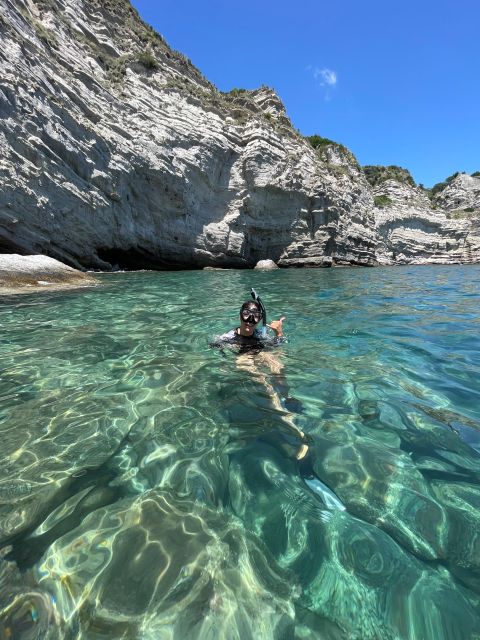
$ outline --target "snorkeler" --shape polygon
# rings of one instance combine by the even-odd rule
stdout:
[[[240,347],[240,352],[244,353],[248,351],[258,351],[269,345],[281,343],[283,338],[283,322],[286,318],[283,316],[267,325],[266,309],[261,299],[253,288],[251,294],[253,299],[243,303],[240,312],[240,325],[217,338],[212,345],[220,347],[226,345],[235,345]],[[274,337],[267,335],[267,326],[274,332]],[[257,328],[261,320],[263,325],[262,329]]]
[[[236,363],[238,369],[248,372],[254,378],[265,388],[273,405],[282,415],[282,421],[287,427],[286,432],[293,440],[290,444],[290,451],[293,445],[295,451],[294,457],[298,460],[304,459],[309,447],[305,442],[305,434],[296,426],[291,418],[291,411],[299,412],[301,405],[299,401],[289,396],[289,390],[286,378],[283,372],[283,364],[272,352],[264,351],[265,347],[281,345],[284,341],[283,330],[284,315],[267,325],[266,307],[253,287],[251,293],[253,299],[245,301],[242,305],[240,311],[240,325],[226,333],[217,337],[210,345],[222,349],[226,346],[234,348],[237,354]],[[269,380],[261,369],[262,364],[270,370],[273,377]],[[267,327],[273,331],[274,336],[267,334]],[[259,328],[261,320],[263,327]]]
[[[344,509],[342,504],[331,490],[319,480],[314,471],[311,440],[295,423],[293,414],[301,411],[302,407],[301,402],[289,395],[287,381],[283,371],[284,367],[279,358],[265,347],[278,346],[284,342],[283,329],[284,315],[267,325],[266,310],[265,306],[255,290],[251,289],[252,300],[245,301],[240,308],[240,325],[226,333],[217,337],[210,345],[221,349],[228,345],[237,352],[236,364],[237,368],[247,372],[262,385],[267,392],[273,406],[281,417],[280,428],[263,434],[257,439],[282,452],[286,457],[297,461],[299,474],[310,489],[319,495],[326,506]],[[268,378],[261,368],[263,364],[268,368],[272,376]],[[267,327],[273,331],[274,336],[268,335]],[[259,328],[261,320],[263,327]]]

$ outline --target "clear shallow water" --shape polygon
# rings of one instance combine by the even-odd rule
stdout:
[[[480,637],[480,269],[471,266],[316,270],[137,273],[102,276],[102,288],[0,299],[0,638],[239,638],[471,639]],[[209,338],[236,325],[238,309],[252,285],[259,289],[272,319],[285,312],[288,342],[275,350],[273,364],[262,355],[251,362],[208,348]],[[299,444],[296,428],[308,433],[312,479],[305,478],[295,457]],[[286,409],[282,399],[287,393],[298,401]]]

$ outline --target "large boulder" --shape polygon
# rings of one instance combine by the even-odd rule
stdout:
[[[264,270],[272,270],[280,268],[278,266],[273,260],[269,259],[265,259],[257,262],[255,269]]]
[[[38,289],[75,287],[95,284],[96,280],[92,276],[75,269],[47,256],[39,255],[22,256],[15,254],[0,254],[0,293],[10,293],[14,290],[29,290]]]

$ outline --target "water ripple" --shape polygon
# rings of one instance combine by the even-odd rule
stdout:
[[[465,640],[480,637],[480,310],[479,266],[367,269],[131,273],[103,276],[99,289],[2,298],[0,310],[0,637],[20,639],[107,638],[171,639],[322,638],[370,640]],[[252,285],[263,295],[271,319],[285,313],[288,341],[274,351],[275,366],[264,357],[240,362],[234,353],[209,349],[209,338],[235,326],[239,307]],[[303,442],[308,442],[308,454],[303,463],[296,460]]]

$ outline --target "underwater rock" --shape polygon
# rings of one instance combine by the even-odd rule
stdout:
[[[65,638],[54,600],[49,592],[38,587],[31,575],[21,574],[14,563],[5,561],[0,556],[0,639],[5,640],[61,640]]]
[[[141,485],[144,489],[156,488],[169,491],[176,495],[191,499],[213,508],[220,508],[224,502],[224,494],[228,479],[228,461],[222,451],[228,440],[228,433],[223,433],[211,415],[203,415],[199,407],[201,400],[197,395],[190,400],[194,406],[162,408],[150,422],[139,421],[132,429],[129,435],[129,439],[133,446],[121,454],[123,464],[129,459],[129,468],[134,470],[132,490],[136,492]]]
[[[26,535],[40,524],[42,520],[68,497],[90,484],[100,485],[108,480],[109,471],[103,467],[121,444],[130,426],[129,415],[130,407],[123,409],[117,395],[103,398],[102,410],[91,411],[94,399],[80,389],[72,389],[70,393],[63,393],[61,402],[55,391],[36,392],[32,398],[19,403],[14,398],[8,410],[10,420],[0,426],[0,436],[2,443],[2,464],[0,468],[0,546],[14,542],[18,536]],[[3,382],[10,378],[10,383],[20,380],[22,376],[14,369],[4,371]]]
[[[408,429],[401,430],[397,433],[402,441],[402,448],[411,452],[415,456],[421,454],[436,457],[439,461],[455,467],[456,471],[477,478],[480,473],[480,455],[478,451],[464,441],[462,437],[464,431],[468,429],[477,435],[478,428],[474,429],[465,422],[469,420],[462,416],[461,422],[456,423],[457,414],[443,410],[434,410],[421,406],[421,413],[418,406],[414,405],[415,411],[410,411],[407,416]],[[458,424],[458,428],[453,427],[452,424]]]
[[[468,480],[470,477],[460,470],[459,472],[454,465],[433,457],[412,455],[411,458],[417,468],[422,474],[422,475],[428,479],[431,477],[436,478],[441,478],[442,476],[449,479],[456,478],[460,480]]]
[[[450,571],[469,587],[477,592],[480,592],[480,487],[464,483],[433,481],[432,485],[439,502],[443,504],[447,512],[449,525],[448,530],[448,561]]]
[[[315,436],[313,447],[315,458],[314,467],[318,477],[334,491],[346,506],[349,512],[384,529],[405,548],[420,557],[427,559],[445,558],[447,519],[444,509],[431,495],[428,485],[409,457],[403,452],[366,438],[358,438],[334,444],[334,440]]]
[[[478,597],[470,599],[469,594],[457,586],[447,571],[431,569],[417,559],[411,557],[382,530],[337,511],[331,520],[326,522],[325,535],[329,554],[322,566],[322,570],[304,593],[304,600],[311,598],[311,607],[336,620],[347,621],[350,637],[366,639],[431,638],[446,640],[474,637],[480,630],[480,603]]]
[[[262,629],[262,638],[293,638],[295,584],[291,575],[278,567],[269,553],[232,518],[188,500],[175,498],[167,492],[152,490],[136,498],[128,499],[90,514],[76,530],[59,539],[50,547],[38,569],[40,587],[54,593],[60,617],[79,640],[91,638],[93,632],[112,639],[125,637],[201,639],[205,638],[254,639]]]
[[[384,531],[373,525],[362,521],[341,510],[327,508],[299,477],[297,465],[266,445],[257,443],[255,450],[248,448],[234,456],[230,469],[231,476],[229,484],[232,508],[245,523],[245,527],[263,540],[279,565],[297,575],[302,594],[297,609],[296,628],[301,638],[358,639],[362,640],[432,638],[446,640],[467,637],[480,629],[479,598],[474,598],[472,603],[446,571],[439,572],[411,556]],[[452,624],[457,628],[457,635],[451,635]]]

